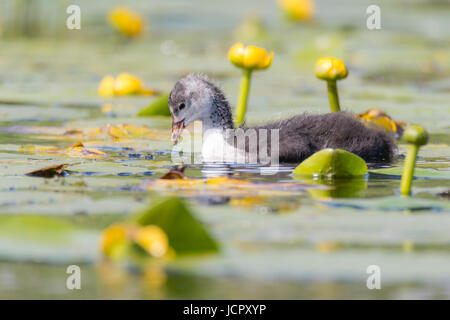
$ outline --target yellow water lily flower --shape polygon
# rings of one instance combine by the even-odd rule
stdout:
[[[337,86],[337,80],[343,79],[347,77],[348,73],[345,65],[343,61],[339,59],[331,57],[325,57],[318,60],[315,66],[315,75],[320,79],[327,81],[327,86],[330,108],[332,112],[340,112],[340,106],[338,93]]]
[[[141,79],[129,73],[121,73],[115,78],[110,75],[105,76],[101,81],[98,88],[98,92],[99,96],[106,97],[118,96],[129,95],[153,95],[157,93],[155,90],[149,88],[145,88]]]
[[[121,223],[117,223],[112,225],[102,232],[101,238],[100,242],[101,250],[105,255],[110,256],[113,252],[116,246],[120,245],[126,241],[129,227],[128,225]]]
[[[99,96],[105,97],[109,97],[114,96],[114,92],[115,80],[111,75],[106,75],[101,81],[98,88],[98,92]]]
[[[369,124],[373,124],[378,127],[382,127],[385,131],[390,132],[397,132],[397,127],[394,121],[388,117],[386,116],[381,116],[377,117],[360,117]]]
[[[346,78],[348,74],[346,67],[343,61],[339,59],[331,57],[325,57],[319,59],[316,64],[315,69],[315,73],[318,78],[324,80],[338,80]]]
[[[167,252],[169,247],[169,242],[168,238],[166,234],[160,227],[152,225],[142,227],[137,230],[134,235],[134,241],[138,244],[150,254],[154,257],[160,257],[164,256]]]
[[[113,259],[120,259],[121,255],[125,252],[127,246],[133,243],[138,245],[144,249],[149,254],[153,257],[159,258],[169,254],[172,256],[174,255],[173,251],[169,246],[169,240],[165,232],[159,227],[154,225],[140,226],[133,223],[115,223],[103,231],[101,236],[100,247],[103,254]]]
[[[254,46],[249,46],[245,47],[241,42],[235,44],[229,49],[228,54],[229,60],[237,67],[243,69],[243,74],[241,79],[241,83],[238,101],[236,109],[236,116],[235,123],[236,127],[240,126],[244,121],[247,105],[248,96],[250,87],[250,81],[253,70],[261,70],[266,69],[271,65],[274,54],[272,50],[269,54],[265,49]]]
[[[293,20],[302,21],[306,21],[311,19],[314,15],[315,9],[315,5],[313,0],[279,0],[278,3],[281,8],[286,14],[286,15]]]
[[[243,43],[236,43],[229,49],[228,56],[230,61],[236,66],[240,68],[246,69],[257,70],[267,69],[271,65],[274,54],[272,50],[269,54],[265,49],[255,46],[249,46],[245,47]]]
[[[391,117],[384,112],[375,108],[367,110],[365,113],[359,115],[360,119],[364,121],[369,125],[375,125],[383,128],[388,132],[394,132],[397,136],[401,136],[403,132],[404,128],[406,124],[402,122],[398,122],[394,121]]]
[[[114,28],[121,33],[126,36],[130,37],[139,35],[143,32],[144,22],[142,17],[137,13],[125,7],[118,7],[114,9],[109,13],[109,19]]]
[[[125,95],[138,94],[142,91],[143,87],[141,79],[128,73],[122,73],[117,76],[114,87],[114,91],[116,95]]]

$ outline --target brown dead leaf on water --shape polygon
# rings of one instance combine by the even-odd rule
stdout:
[[[186,167],[186,165],[181,165],[174,168],[172,169],[161,177],[160,179],[174,180],[177,179],[185,179],[184,171]]]
[[[24,175],[30,176],[39,177],[49,178],[58,177],[64,176],[66,173],[67,164],[56,164],[58,165],[54,165],[35,170],[29,172]]]
[[[450,200],[450,188],[449,190],[438,193],[437,196],[440,198]]]

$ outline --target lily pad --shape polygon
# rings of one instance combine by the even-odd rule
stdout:
[[[153,116],[157,115],[164,116],[169,116],[171,115],[168,104],[169,94],[171,93],[166,93],[153,100],[150,105],[139,111],[140,112],[136,115],[139,116]]]
[[[444,200],[428,199],[414,198],[398,196],[391,196],[378,199],[377,198],[371,199],[356,199],[348,200],[342,199],[330,201],[324,201],[323,204],[326,204],[332,207],[350,208],[360,210],[372,210],[392,212],[398,211],[407,212],[421,212],[425,211],[444,212],[449,212],[450,208],[450,204]]]
[[[143,212],[137,219],[137,223],[141,225],[155,225],[160,227],[168,236],[170,246],[174,249],[177,254],[187,254],[210,253],[219,251],[219,245],[210,235],[203,225],[199,222],[181,198],[174,197],[167,199]]]
[[[367,166],[364,160],[358,156],[345,150],[328,148],[317,152],[305,160],[293,170],[294,177],[296,175],[317,176],[340,177],[362,176],[367,173]]]
[[[450,170],[438,170],[430,168],[415,168],[414,173],[414,178],[431,179],[446,179],[444,180],[450,179]],[[371,169],[369,173],[371,178],[383,178],[383,177],[391,179],[395,178],[400,179],[402,175],[403,171],[403,167],[394,167],[392,168],[384,168],[372,170]]]

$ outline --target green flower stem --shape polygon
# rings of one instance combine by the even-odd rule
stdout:
[[[416,160],[419,148],[419,146],[412,144],[410,146],[409,144],[408,152],[406,157],[402,176],[400,190],[402,195],[409,196],[411,192],[411,188],[413,177]]]
[[[242,75],[238,102],[237,107],[235,123],[235,126],[238,127],[242,124],[245,118],[247,103],[250,86],[250,83],[252,71],[251,69],[244,69],[243,71],[243,75]]]
[[[340,110],[339,97],[338,98],[337,84],[336,80],[327,80],[328,93],[330,105],[330,108],[332,112],[339,112]]]

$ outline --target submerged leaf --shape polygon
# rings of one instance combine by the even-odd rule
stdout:
[[[79,158],[96,159],[102,158],[107,156],[107,154],[99,150],[85,147],[81,142],[78,142],[67,148],[49,147],[36,147],[32,145],[24,146],[20,147],[20,151],[30,153],[42,155],[57,156],[66,156]]]
[[[193,254],[200,253],[217,252],[219,249],[217,242],[213,239],[205,228],[194,216],[184,202],[184,201],[177,197],[167,199],[143,212],[137,219],[137,223],[142,226],[153,225],[159,226],[167,235],[169,240],[170,246],[174,249],[177,254]]]
[[[87,148],[80,142],[78,142],[73,145],[65,150],[66,155],[73,157],[87,158],[96,159],[101,158],[107,156],[107,154],[99,150],[91,148]]]
[[[116,139],[138,138],[147,139],[155,138],[156,136],[155,132],[150,129],[144,125],[139,127],[134,125],[128,124],[121,124],[114,126],[107,126],[108,134]]]
[[[282,197],[272,197],[262,196],[256,195],[258,196],[237,197],[229,201],[229,205],[245,209],[249,209],[265,213],[286,213],[297,210],[302,204],[302,199],[299,197],[292,198]]]
[[[31,171],[31,172],[26,173],[26,175],[31,176],[49,178],[64,176],[66,173],[65,169],[67,166],[67,164],[59,164],[51,166],[50,166],[43,168]]]
[[[305,189],[310,188],[312,185],[284,182],[286,183],[272,183],[254,182],[243,180],[233,179],[224,176],[220,177],[214,177],[203,179],[197,179],[184,177],[183,179],[151,179],[147,180],[143,183],[143,187],[149,190],[159,191],[158,193],[165,191],[170,194],[178,194],[181,190],[185,195],[196,196],[223,196],[240,198],[245,195],[250,196],[283,196],[303,193]]]
[[[294,169],[293,173],[294,175],[313,176],[336,177],[361,176],[367,173],[367,166],[364,160],[358,156],[345,150],[328,148],[315,153],[304,161]]]
[[[137,116],[153,116],[157,115],[164,116],[169,116],[171,115],[170,110],[168,105],[169,93],[166,93],[161,95],[151,102],[151,104],[138,112]]]

